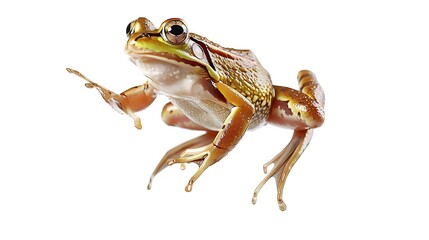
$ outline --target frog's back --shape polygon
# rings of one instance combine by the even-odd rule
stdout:
[[[228,85],[236,90],[250,101],[255,108],[255,113],[251,121],[249,128],[255,127],[266,122],[269,112],[272,98],[274,97],[274,91],[269,74],[262,66],[253,52],[249,50],[241,50],[230,48],[226,48],[210,41],[203,37],[197,35],[193,35],[194,38],[209,43],[207,46],[210,57],[216,71],[220,77],[219,81]]]

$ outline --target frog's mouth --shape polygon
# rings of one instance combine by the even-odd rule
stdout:
[[[205,67],[197,63],[184,59],[178,57],[168,53],[159,52],[161,53],[149,53],[142,55],[141,53],[137,56],[130,55],[130,59],[133,63],[139,67],[145,76],[156,82],[160,84],[170,84],[176,81],[184,80],[192,75],[197,75],[203,77],[207,77],[208,75]]]
[[[195,86],[200,85],[210,84],[210,78],[207,71],[204,66],[188,61],[185,59],[181,59],[168,53],[148,53],[146,54],[140,54],[136,55],[130,54],[130,59],[142,72],[158,90],[169,95],[182,95],[184,91],[191,91]]]

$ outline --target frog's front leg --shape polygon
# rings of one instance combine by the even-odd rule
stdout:
[[[169,160],[166,164],[171,165],[177,163],[182,163],[199,162],[199,168],[195,174],[190,179],[185,189],[187,192],[191,191],[194,183],[207,168],[221,159],[231,150],[232,150],[247,130],[250,120],[254,113],[254,108],[250,102],[234,89],[220,82],[214,84],[216,87],[226,99],[230,103],[234,106],[225,121],[223,125],[212,142],[202,147],[193,149],[188,149],[181,154],[179,158]]]
[[[324,121],[324,93],[312,72],[306,70],[299,72],[298,77],[300,91],[285,87],[275,86],[275,97],[272,102],[272,106],[270,111],[269,122],[279,126],[294,129],[294,134],[288,145],[270,161],[263,165],[263,169],[266,176],[256,188],[251,203],[256,204],[257,196],[263,186],[271,177],[275,177],[277,185],[277,199],[280,210],[284,211],[287,207],[283,201],[283,190],[286,179],[292,167],[300,157],[311,140],[313,129],[322,125]],[[273,168],[268,172],[268,165],[274,164]]]
[[[154,100],[156,97],[155,90],[147,81],[145,84],[133,87],[119,94],[116,93],[92,81],[78,71],[68,68],[66,70],[71,73],[77,75],[88,82],[84,85],[89,88],[96,88],[99,92],[105,101],[116,110],[121,113],[125,113],[134,120],[134,124],[136,128],[141,129],[142,127],[140,118],[133,113],[143,110],[149,106]]]

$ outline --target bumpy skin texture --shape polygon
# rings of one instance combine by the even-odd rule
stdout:
[[[231,48],[224,48],[217,44],[212,42],[207,39],[196,34],[191,34],[192,37],[207,44],[209,54],[219,76],[215,81],[219,81],[229,86],[238,92],[249,101],[255,110],[249,128],[253,128],[265,123],[269,113],[272,99],[275,94],[269,74],[262,66],[251,50],[239,50]]]
[[[86,86],[97,89],[105,101],[117,110],[130,116],[137,128],[141,128],[140,119],[134,113],[148,107],[154,100],[158,92],[170,97],[172,103],[167,103],[162,111],[162,118],[166,124],[187,129],[207,131],[206,133],[177,146],[167,152],[156,167],[150,179],[148,190],[152,185],[153,177],[168,166],[179,162],[184,170],[184,164],[193,162],[199,164],[199,169],[190,179],[185,190],[191,191],[194,183],[208,167],[220,160],[232,150],[248,129],[263,125],[268,122],[278,126],[295,130],[292,138],[285,148],[272,159],[262,166],[266,176],[256,188],[251,202],[256,203],[258,193],[267,181],[272,177],[276,178],[277,190],[277,199],[280,210],[285,210],[286,206],[283,201],[283,190],[288,174],[311,140],[313,129],[321,126],[324,121],[324,93],[314,74],[307,70],[300,71],[298,75],[299,90],[280,86],[273,86],[269,75],[250,50],[239,50],[223,47],[199,35],[187,32],[187,27],[181,19],[170,19],[165,21],[158,30],[147,18],[140,18],[130,23],[127,29],[128,38],[126,51],[134,62],[144,68],[149,75],[155,73],[147,64],[162,68],[169,77],[155,75],[146,83],[117,94],[93,82],[74,69],[66,69],[71,73],[75,74],[87,81]],[[178,91],[174,84],[173,88],[165,87],[167,82],[177,84],[178,80],[176,74],[185,75],[184,81],[191,81],[191,85],[179,85],[192,88]],[[218,120],[221,125],[216,128]],[[268,171],[270,164],[274,166]],[[189,91],[194,88],[197,92]],[[162,83],[156,81],[167,81]],[[171,30],[173,25],[175,30]]]

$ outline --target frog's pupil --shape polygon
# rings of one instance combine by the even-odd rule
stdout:
[[[127,26],[126,30],[126,34],[129,35],[131,31],[131,24],[130,22]]]
[[[178,25],[174,25],[170,27],[169,32],[174,35],[177,36],[181,35],[181,33],[182,35],[184,31],[182,27]]]

